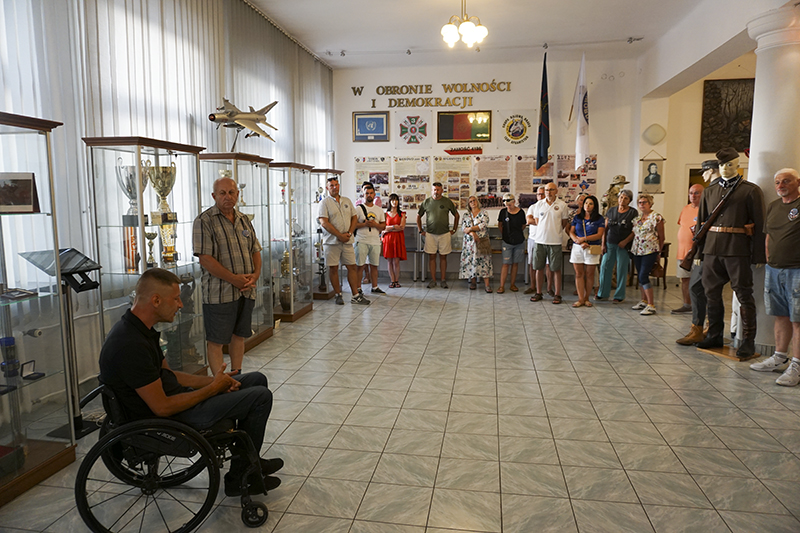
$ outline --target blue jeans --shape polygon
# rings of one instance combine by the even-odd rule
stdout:
[[[649,279],[649,275],[659,256],[659,251],[642,256],[634,255],[633,259],[636,270],[637,271],[639,284],[642,289],[646,290],[651,288],[651,284]]]
[[[626,293],[627,276],[630,262],[630,258],[627,250],[615,244],[607,243],[607,252],[603,255],[600,270],[598,298],[608,298],[610,293],[613,269],[615,263],[617,270],[617,285],[614,294],[614,299],[619,300],[624,300]]]
[[[233,378],[241,382],[241,388],[233,392],[222,393],[203,401],[193,407],[171,417],[196,429],[208,429],[218,422],[225,419],[235,419],[238,423],[238,428],[246,432],[250,437],[257,453],[259,453],[264,439],[265,429],[272,406],[273,400],[272,392],[268,389],[267,378],[259,372],[253,372],[238,375]],[[236,456],[231,463],[231,471],[236,472],[240,471],[246,466],[246,462]]]

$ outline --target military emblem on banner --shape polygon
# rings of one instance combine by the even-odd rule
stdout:
[[[407,116],[404,121],[400,125],[400,135],[407,144],[419,144],[424,140],[427,135],[428,124],[419,116]]]
[[[429,111],[424,110],[406,111],[398,111],[396,117],[396,124],[395,149],[426,149],[432,147],[433,126],[431,124],[431,115]]]

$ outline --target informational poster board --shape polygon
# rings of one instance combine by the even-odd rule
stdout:
[[[472,175],[475,186],[475,194],[484,208],[502,207],[502,194],[512,191],[512,167],[513,157],[508,155],[493,155],[489,156],[473,156]]]
[[[400,157],[394,156],[393,161],[393,167],[392,190],[400,196],[404,209],[417,209],[424,199],[430,195],[431,189],[431,156],[416,156]]]
[[[471,193],[471,171],[472,165],[471,156],[433,156],[433,168],[434,182],[442,182],[444,189],[444,195],[452,200],[458,208],[467,209],[467,201]]]
[[[369,181],[375,187],[376,195],[380,199],[388,198],[391,191],[390,177],[391,173],[392,165],[391,157],[385,156],[379,157],[356,157],[355,162],[356,192],[353,198],[358,198],[361,194],[361,187],[364,182]]]

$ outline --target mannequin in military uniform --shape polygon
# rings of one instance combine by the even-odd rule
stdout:
[[[617,175],[612,178],[612,181],[607,192],[603,194],[601,201],[602,210],[602,214],[605,215],[609,209],[618,205],[618,196],[623,185],[629,183],[624,175]]]
[[[716,153],[721,177],[705,189],[699,206],[698,221],[705,221],[721,199],[733,186],[737,187],[706,236],[700,250],[703,256],[702,282],[707,300],[709,328],[706,337],[695,345],[701,348],[723,347],[724,309],[722,294],[724,285],[729,282],[740,303],[743,338],[736,354],[740,359],[747,359],[755,353],[756,315],[751,264],[765,263],[764,209],[762,192],[758,186],[743,180],[738,174],[739,154],[734,148],[725,148]]]

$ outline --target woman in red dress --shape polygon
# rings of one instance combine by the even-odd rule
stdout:
[[[404,231],[406,223],[406,213],[400,210],[399,197],[397,194],[391,194],[389,198],[389,204],[386,216],[386,227],[382,239],[384,256],[387,260],[389,273],[391,280],[389,288],[398,288],[401,286],[399,282],[400,270],[399,261],[407,259]]]

